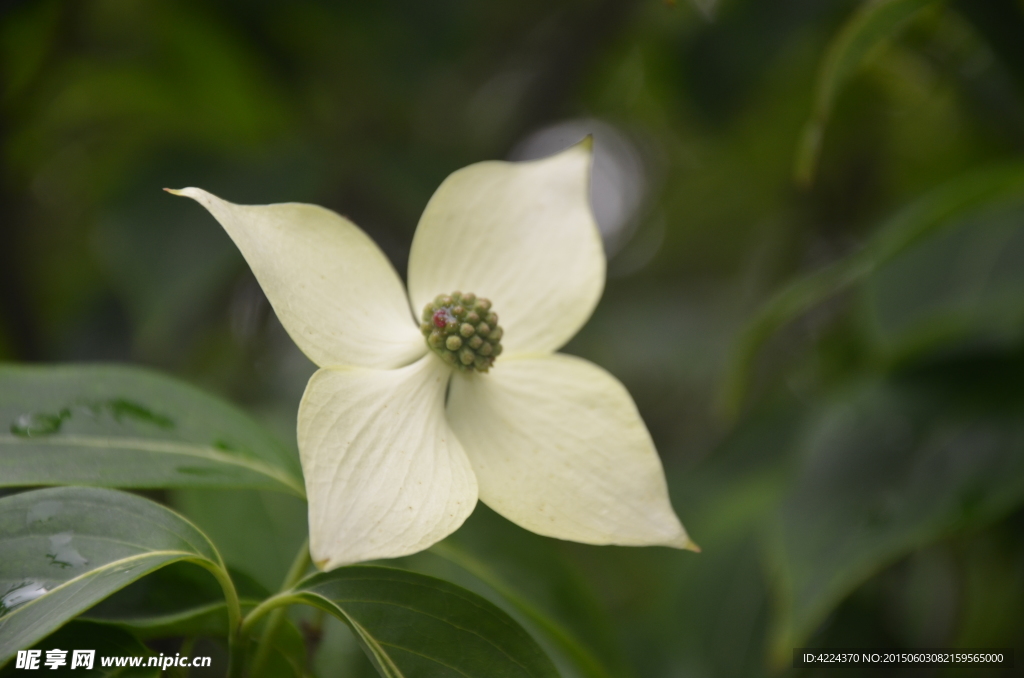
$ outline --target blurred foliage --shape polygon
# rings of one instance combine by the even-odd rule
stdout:
[[[621,378],[634,396],[665,461],[677,510],[704,553],[580,546],[526,534],[482,507],[448,543],[401,564],[451,579],[496,600],[530,628],[547,625],[550,648],[566,676],[759,676],[786,673],[793,646],[981,647],[1020,646],[1024,630],[1024,241],[1020,164],[1024,141],[1024,8],[1018,0],[874,0],[709,0],[669,3],[653,0],[390,3],[212,0],[30,0],[4,3],[0,20],[2,175],[0,179],[0,359],[16,361],[127,361],[170,371],[243,404],[286,441],[293,441],[296,405],[313,366],[292,346],[231,242],[205,213],[158,190],[196,184],[236,202],[309,201],[338,210],[366,229],[402,271],[418,214],[447,173],[477,160],[518,156],[547,129],[595,130],[597,147],[617,133],[639,160],[620,164],[603,190],[640,196],[608,234],[611,279],[594,319],[566,350],[596,361]],[[190,489],[165,498],[210,533],[229,565],[274,590],[305,530],[302,502],[287,497]],[[298,627],[321,638],[311,664],[320,675],[369,675],[370,667],[338,625],[302,617]],[[273,553],[252,553],[257,538],[279,545]],[[792,178],[799,148],[803,159],[802,185]]]

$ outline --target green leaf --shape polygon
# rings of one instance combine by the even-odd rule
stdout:
[[[719,403],[727,416],[734,417],[741,409],[758,352],[763,344],[780,328],[825,300],[860,282],[898,255],[921,242],[926,238],[980,211],[1019,203],[1024,196],[1024,165],[1013,163],[971,172],[947,183],[914,202],[883,223],[864,248],[833,264],[789,283],[764,304],[742,331],[731,353]]]
[[[32,647],[43,651],[41,659],[46,660],[45,650],[57,649],[66,650],[67,665],[55,670],[48,669],[40,661],[40,667],[47,676],[59,675],[76,676],[80,678],[157,678],[161,675],[161,667],[102,667],[101,657],[140,657],[145,664],[154,653],[130,633],[103,625],[74,620]],[[92,670],[80,667],[71,670],[72,650],[96,650]],[[13,664],[0,671],[0,676],[25,676],[24,671],[15,669]]]
[[[289,677],[302,678],[308,675],[306,669],[306,658],[307,654],[306,641],[302,633],[290,619],[284,619],[273,634],[269,641],[262,639],[252,644],[249,663],[250,671],[254,665],[253,657],[258,653],[262,642],[271,642],[271,647],[262,668],[258,675],[279,678]]]
[[[227,637],[228,616],[226,603],[222,600],[217,602],[211,602],[186,608],[160,615],[106,618],[87,612],[82,618],[105,626],[119,628],[133,633],[144,639],[179,636],[184,637]],[[251,606],[257,601],[243,601],[243,605]]]
[[[1009,209],[989,210],[964,221],[895,258],[869,276],[864,287],[864,300],[876,343],[890,363],[905,361],[926,351],[933,352],[943,347],[983,344],[991,349],[997,346],[1012,347],[1018,344],[1024,332],[1024,268],[1019,264],[1024,258],[1024,209],[1015,204]]]
[[[842,88],[872,50],[885,40],[894,36],[911,17],[924,8],[936,2],[936,0],[872,0],[865,3],[847,22],[831,42],[818,74],[811,117],[805,125],[797,148],[795,175],[800,185],[809,185],[813,180],[825,128],[835,102]]]
[[[575,669],[588,678],[608,678],[613,675],[600,658],[594,648],[588,646],[568,623],[558,619],[539,604],[513,587],[497,570],[488,563],[456,544],[447,542],[433,546],[432,552],[458,566],[488,586],[510,605],[571,661]],[[564,582],[553,583],[550,579],[560,579],[564,572],[553,573],[547,583],[557,586]]]
[[[235,408],[188,385],[144,369],[121,366],[6,366],[0,369],[0,486],[21,486],[68,484],[126,487],[238,487],[268,489],[303,496],[303,482],[297,458],[268,435],[261,427]]]
[[[479,506],[457,533],[423,553],[403,560],[402,566],[450,581],[485,596],[511,613],[531,631],[551,653],[558,665],[568,664],[572,673],[589,678],[605,678],[630,675],[619,651],[608,614],[554,541],[522,530],[483,506]]]
[[[480,596],[442,580],[406,571],[380,567],[354,566],[315,575],[305,580],[291,592],[290,597],[325,610],[347,622],[380,674],[388,678],[418,676],[474,678],[553,677],[558,675],[554,666],[533,638],[508,615]]]
[[[0,499],[0,665],[21,649],[28,647],[109,595],[157,569],[180,561],[192,562],[210,571],[220,582],[232,608],[237,611],[237,596],[214,546],[200,531],[172,511],[144,498],[114,490],[71,487],[29,491]]]
[[[1005,375],[1022,369],[1019,360],[948,365],[886,383],[865,385],[825,406],[805,442],[801,466],[794,485],[779,511],[772,554],[777,567],[782,612],[773,648],[777,660],[791,656],[792,647],[800,647],[842,599],[875,573],[909,553],[950,534],[979,527],[997,519],[1024,503],[1024,387],[1006,383]]]
[[[226,637],[228,627],[228,611],[220,586],[201,569],[190,563],[183,562],[169,565],[127,586],[86,612],[81,618],[97,623],[124,629],[143,639],[177,636],[186,637]],[[230,572],[242,607],[253,607],[272,594],[241,573]]]

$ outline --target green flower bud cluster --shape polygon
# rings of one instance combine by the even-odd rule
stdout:
[[[462,371],[474,370],[486,373],[502,351],[501,340],[504,331],[498,324],[498,315],[491,310],[491,302],[472,293],[462,293],[457,291],[447,295],[439,295],[423,309],[420,327],[429,347],[448,364]]]

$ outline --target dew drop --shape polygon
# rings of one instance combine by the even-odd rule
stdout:
[[[31,525],[34,523],[48,520],[58,514],[63,507],[63,502],[50,500],[39,502],[31,507],[27,514],[26,524]]]
[[[4,615],[16,607],[40,597],[49,591],[42,584],[36,581],[31,580],[20,583],[6,592],[0,599],[0,616]]]
[[[55,414],[47,413],[36,413],[20,415],[10,426],[11,433],[20,437],[35,437],[55,434],[59,431],[65,420],[71,418],[71,411],[65,408]]]
[[[88,563],[88,560],[79,553],[71,543],[73,536],[73,532],[65,532],[50,536],[50,543],[52,552],[45,555],[50,559],[51,564],[62,568],[73,567],[79,567]]]

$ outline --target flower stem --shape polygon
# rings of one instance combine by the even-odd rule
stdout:
[[[282,584],[280,591],[285,591],[290,589],[302,579],[311,564],[311,558],[309,550],[309,542],[307,538],[303,543],[295,557],[292,564],[289,569]]]
[[[228,620],[228,634],[229,662],[227,674],[229,678],[235,678],[241,675],[244,652],[240,649],[243,645],[239,630],[242,626],[242,615],[240,601],[232,580],[222,562],[215,564],[208,561],[200,561],[195,562],[211,572],[221,586],[225,597]]]
[[[273,609],[263,631],[251,668],[251,675],[258,677],[261,673],[269,656],[274,636],[285,619],[288,603],[292,601],[287,595],[292,587],[301,580],[311,563],[307,539],[300,548],[285,577],[278,594],[264,601],[250,612],[243,623],[243,635],[247,635],[247,630],[251,630],[253,623],[271,608],[261,609],[273,601]]]

